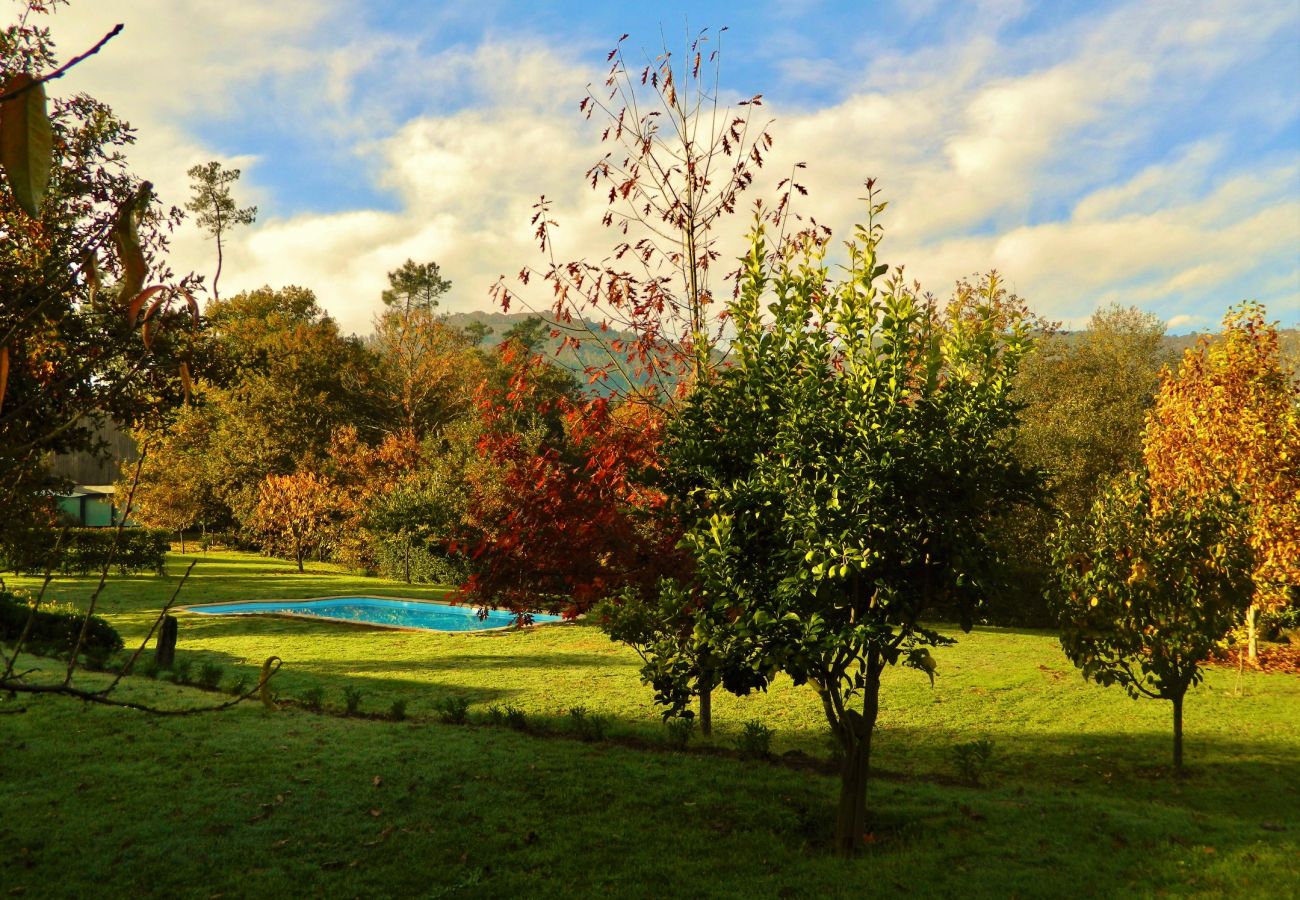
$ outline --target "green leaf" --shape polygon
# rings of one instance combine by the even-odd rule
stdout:
[[[36,85],[0,105],[0,164],[4,168],[7,180],[20,207],[31,217],[38,218],[48,185],[52,166],[52,133],[43,83]],[[11,78],[4,87],[4,93],[21,90],[34,82],[35,78],[30,73],[19,73]]]

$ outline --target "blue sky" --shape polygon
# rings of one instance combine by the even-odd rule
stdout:
[[[349,329],[366,330],[387,271],[408,257],[437,260],[455,283],[452,309],[487,308],[487,289],[496,276],[538,261],[529,239],[528,207],[543,192],[554,199],[569,255],[601,258],[613,242],[598,226],[599,204],[582,185],[581,172],[601,154],[593,131],[576,112],[586,85],[603,74],[605,51],[626,31],[631,53],[659,51],[662,33],[674,50],[702,27],[721,43],[723,96],[765,95],[776,141],[773,168],[805,160],[811,192],[802,208],[843,233],[859,217],[861,180],[876,176],[890,199],[885,254],[941,294],[959,277],[996,267],[1040,312],[1075,326],[1105,302],[1133,303],[1166,319],[1174,332],[1214,326],[1232,302],[1260,298],[1285,325],[1300,322],[1300,10],[1298,2],[1073,2],[875,3],[789,2],[616,4],[306,0],[97,0],[78,0],[51,21],[59,46],[70,54],[121,20],[126,33],[59,85],[106,99],[141,130],[132,163],[176,204],[186,198],[186,168],[213,157],[244,169],[238,199],[260,205],[259,222],[236,235],[223,276],[224,289],[288,283],[308,285]],[[192,228],[178,235],[172,266],[210,272],[212,248]]]

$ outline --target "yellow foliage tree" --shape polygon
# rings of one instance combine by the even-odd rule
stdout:
[[[1248,506],[1250,515],[1250,544],[1254,555],[1253,600],[1246,615],[1248,653],[1255,659],[1257,613],[1284,607],[1300,583],[1300,383],[1280,358],[1276,324],[1265,321],[1265,307],[1254,302],[1237,305],[1225,316],[1222,334],[1204,338],[1186,352],[1176,374],[1166,370],[1153,408],[1148,417],[1143,450],[1154,491],[1184,491],[1196,495],[1218,494],[1227,488],[1237,491]]]

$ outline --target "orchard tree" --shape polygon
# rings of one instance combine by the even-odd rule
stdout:
[[[1251,553],[1247,542],[1248,520],[1238,499],[1227,495],[1163,493],[1141,472],[1115,480],[1084,517],[1069,517],[1053,540],[1054,579],[1048,597],[1060,623],[1062,647],[1086,678],[1102,685],[1120,685],[1135,699],[1142,697],[1171,701],[1173,714],[1173,767],[1179,775],[1183,770],[1183,705],[1187,690],[1201,681],[1203,661],[1239,618],[1251,598]]]
[[[283,551],[295,559],[299,573],[304,571],[303,560],[306,553],[318,547],[328,532],[336,508],[334,484],[310,471],[300,471],[290,475],[269,475],[262,481],[253,520],[254,529],[266,537],[268,549]]]
[[[861,848],[866,828],[866,787],[883,675],[894,664],[921,668],[933,677],[935,662],[928,648],[951,641],[920,623],[936,603],[957,611],[968,628],[990,568],[989,523],[1002,506],[1031,496],[1036,480],[1015,458],[1008,438],[1017,418],[1010,385],[1036,322],[995,276],[959,286],[952,300],[943,305],[907,286],[899,271],[885,281],[886,266],[877,259],[882,204],[868,181],[869,219],[849,245],[847,275],[836,282],[824,258],[829,236],[820,229],[774,245],[759,223],[729,311],[737,333],[730,352],[736,364],[699,383],[669,430],[664,463],[675,490],[696,512],[687,522],[685,540],[697,569],[693,583],[669,587],[693,604],[695,624],[685,642],[667,641],[653,648],[645,674],[671,708],[684,709],[699,677],[690,659],[707,653],[725,689],[740,694],[765,687],[781,672],[817,691],[831,730],[844,752],[835,844],[845,856]]]
[[[1148,420],[1143,451],[1154,490],[1212,496],[1232,489],[1246,502],[1250,517],[1250,544],[1254,553],[1253,598],[1245,616],[1248,654],[1256,658],[1257,613],[1276,611],[1295,601],[1294,592],[1300,583],[1300,379],[1280,359],[1276,324],[1267,322],[1263,306],[1245,302],[1228,312],[1220,336],[1204,338],[1185,354],[1176,373],[1167,370]]]
[[[193,166],[187,171],[192,183],[192,198],[186,204],[186,208],[196,215],[196,223],[214,238],[217,252],[217,266],[212,280],[213,298],[219,298],[218,285],[223,265],[223,241],[230,230],[236,226],[252,224],[256,219],[257,206],[239,208],[231,195],[230,186],[241,177],[240,169],[226,169],[217,160],[204,164]]]

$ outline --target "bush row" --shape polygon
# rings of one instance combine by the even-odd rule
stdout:
[[[375,561],[378,574],[389,579],[402,581],[408,580],[413,583],[456,584],[463,582],[468,575],[468,568],[463,557],[448,555],[444,548],[399,539],[377,537],[370,541],[367,550]]]
[[[147,571],[164,574],[165,561],[170,541],[170,532],[164,529],[136,528],[123,528],[115,552],[114,543],[119,530],[112,528],[68,528],[60,544],[61,529],[40,528],[22,529],[6,535],[6,544],[0,548],[0,570],[10,570],[22,574],[41,574],[47,571],[64,575],[84,575],[101,570],[110,557],[115,568],[124,575]]]

